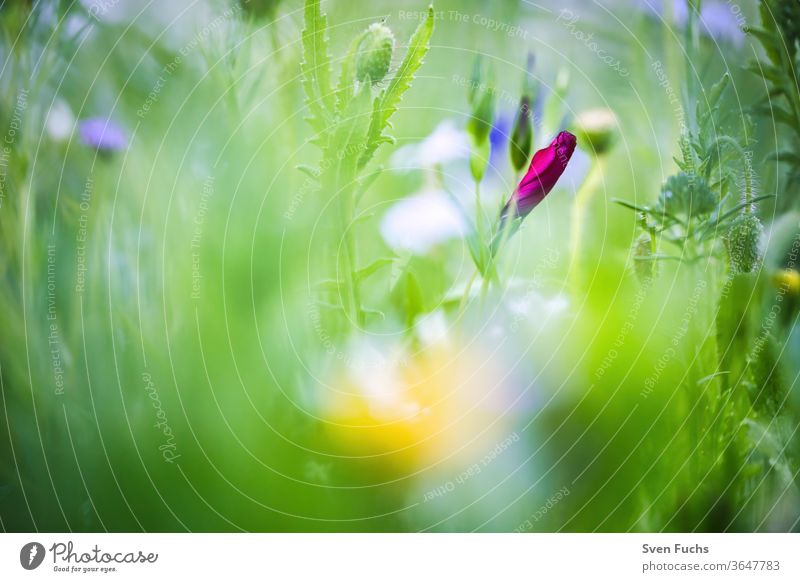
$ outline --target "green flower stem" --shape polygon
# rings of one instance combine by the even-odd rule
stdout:
[[[362,325],[362,314],[359,287],[356,272],[356,251],[355,238],[351,227],[354,210],[353,192],[352,188],[348,187],[342,192],[341,201],[341,223],[344,239],[343,243],[344,248],[341,254],[342,262],[339,276],[342,280],[345,287],[344,291],[345,309],[352,321],[356,322],[359,326]]]
[[[571,218],[570,248],[571,256],[569,275],[569,280],[573,285],[578,290],[582,285],[582,270],[581,257],[583,233],[587,210],[595,192],[602,183],[606,164],[605,157],[596,157],[585,180],[579,189],[572,207]]]
[[[482,310],[490,287],[491,279],[488,275],[482,278],[480,298],[480,306]],[[491,257],[489,260],[492,261]]]
[[[476,232],[478,236],[479,246],[479,261],[482,267],[485,265],[485,241],[483,223],[483,214],[481,202],[480,181],[476,179],[475,184],[475,208],[476,216],[475,218]]]
[[[468,281],[463,295],[461,300],[459,304],[459,315],[462,315],[466,308],[471,290],[477,277],[479,273],[478,269],[476,268],[472,276]]]

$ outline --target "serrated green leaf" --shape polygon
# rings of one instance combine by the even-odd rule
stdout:
[[[370,112],[371,84],[366,82],[361,84],[360,90],[350,102],[331,130],[331,139],[324,152],[322,166],[325,170],[321,182],[332,189],[337,195],[341,195],[343,188],[354,188],[357,171],[357,163],[360,154],[363,150],[370,122]]]
[[[301,41],[303,52],[303,59],[301,64],[302,84],[306,95],[306,99],[311,115],[309,122],[318,133],[323,133],[331,121],[330,114],[334,106],[330,77],[330,56],[327,35],[327,17],[321,12],[320,0],[306,0],[304,10],[304,22],[305,26],[301,36]]]
[[[359,46],[362,41],[368,32],[364,30],[361,34],[354,38],[350,45],[348,52],[342,63],[338,86],[336,93],[336,104],[337,112],[342,113],[347,107],[354,94],[355,86],[355,63]]]
[[[421,65],[424,57],[429,49],[430,38],[433,32],[435,19],[433,7],[430,5],[426,19],[419,26],[410,39],[406,54],[386,89],[375,99],[373,115],[371,120],[366,148],[359,161],[359,166],[363,167],[371,160],[378,147],[388,139],[384,134],[391,117],[397,110],[400,102],[404,94],[410,87],[416,72]]]

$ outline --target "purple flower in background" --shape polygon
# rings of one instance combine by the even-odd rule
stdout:
[[[728,42],[740,48],[745,39],[745,34],[742,30],[743,17],[740,9],[737,5],[719,0],[707,0],[702,3],[698,27],[701,33],[711,37],[718,42]],[[672,3],[672,13],[674,23],[680,27],[684,27],[688,19],[688,7],[687,0],[633,0],[636,6],[658,18],[663,18],[667,16],[665,8],[666,3]]]
[[[109,153],[125,149],[128,144],[128,139],[124,130],[114,121],[110,119],[97,117],[99,118],[89,118],[81,121],[79,125],[79,133],[81,141],[86,145],[100,152]]]
[[[718,41],[727,41],[740,48],[745,40],[745,34],[742,29],[743,19],[740,12],[736,13],[730,4],[724,4],[720,2],[708,2],[703,4],[700,17],[700,29],[708,34]]]

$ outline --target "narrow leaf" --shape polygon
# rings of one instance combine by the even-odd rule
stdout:
[[[394,262],[394,258],[382,258],[376,260],[366,267],[359,270],[356,274],[356,278],[358,281],[362,281],[368,278],[383,268],[390,265]]]

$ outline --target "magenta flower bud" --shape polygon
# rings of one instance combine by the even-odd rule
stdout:
[[[515,217],[523,218],[535,208],[547,195],[554,187],[564,171],[576,147],[576,137],[568,131],[561,131],[549,146],[536,152],[525,175],[504,207],[501,214],[501,223],[505,221],[509,212],[513,209]]]

